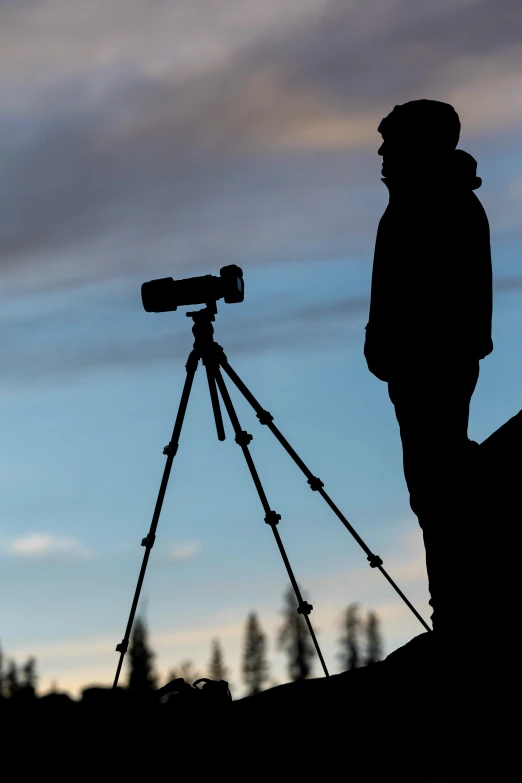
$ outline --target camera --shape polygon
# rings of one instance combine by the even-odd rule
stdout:
[[[154,280],[142,284],[141,293],[143,306],[146,312],[160,312],[175,311],[178,306],[203,304],[223,298],[226,303],[236,303],[244,301],[244,283],[242,269],[234,264],[220,268],[220,276],[207,275],[179,280],[175,280],[171,277]]]

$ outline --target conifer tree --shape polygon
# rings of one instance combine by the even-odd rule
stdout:
[[[242,670],[243,675],[243,679],[247,687],[247,695],[253,695],[261,691],[265,682],[268,678],[268,664],[266,660],[266,636],[262,631],[256,613],[252,611],[248,617],[245,632],[245,639]]]
[[[29,657],[24,665],[20,669],[21,676],[20,681],[20,694],[27,698],[34,698],[36,694],[37,681],[36,664],[34,657]]]
[[[213,680],[227,680],[228,670],[224,662],[223,653],[219,638],[212,639],[211,658],[209,664],[209,678]]]
[[[285,621],[279,631],[278,640],[279,649],[283,650],[287,657],[287,668],[289,676],[292,681],[308,678],[312,672],[313,660],[316,653],[305,621],[302,615],[297,612],[298,602],[291,584],[284,595],[285,604],[283,612]]]
[[[383,644],[379,618],[375,611],[369,611],[367,617],[365,627],[366,642],[365,659],[365,666],[383,659]]]
[[[148,699],[157,685],[153,665],[154,654],[149,646],[147,629],[143,620],[137,616],[132,632],[131,641],[129,649],[129,672],[128,689],[137,699]]]
[[[18,670],[14,660],[10,660],[8,664],[5,679],[5,690],[8,698],[15,698],[20,690],[20,686]]]
[[[352,603],[345,610],[342,621],[342,632],[339,641],[340,648],[339,657],[340,664],[343,671],[357,668],[362,664],[360,645],[361,623],[358,604]]]
[[[0,699],[5,696],[4,691],[4,687],[5,681],[3,665],[3,653],[1,645],[0,646]]]

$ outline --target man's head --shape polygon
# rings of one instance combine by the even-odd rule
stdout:
[[[460,133],[460,121],[457,113],[451,105],[442,102],[422,99],[395,106],[392,112],[383,119],[378,128],[384,140],[377,153],[383,157],[383,176],[407,173],[425,165],[426,157],[439,158],[454,150],[458,144]]]

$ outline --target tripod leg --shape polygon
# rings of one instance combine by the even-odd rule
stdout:
[[[244,383],[230,366],[223,354],[219,364],[250,404],[255,411],[261,424],[266,425],[305,475],[312,490],[318,492],[364,551],[372,568],[377,568],[427,631],[432,630],[384,568],[382,559],[371,551],[364,541],[325,491],[323,482],[318,478],[314,476],[279,430],[273,423],[273,416],[261,406]]]
[[[211,401],[215,420],[218,439],[223,442],[226,439],[217,390],[214,372],[209,363],[204,361],[207,377]]]
[[[114,681],[113,688],[117,687],[124,657],[127,651],[131,632],[145,574],[151,550],[154,544],[156,532],[174,458],[178,448],[178,443],[188,403],[194,377],[198,364],[199,359],[195,351],[192,351],[186,365],[187,374],[170,443],[165,447],[163,452],[167,458],[150,528],[146,537],[142,540],[141,545],[145,547],[145,551],[124,636],[122,642],[116,646],[116,650],[120,656]]]
[[[324,659],[315,635],[309,616],[313,607],[303,599],[279,533],[276,527],[281,517],[271,509],[249,450],[248,445],[252,441],[252,436],[242,430],[222,375],[219,366],[215,366],[215,379],[232,424],[236,436],[235,440],[242,449],[246,461],[263,507],[265,512],[265,522],[270,525],[298,602],[297,612],[303,615],[307,625],[326,678],[329,674]]]

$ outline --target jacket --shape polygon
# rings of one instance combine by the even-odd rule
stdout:
[[[486,214],[474,191],[482,183],[475,173],[477,164],[471,156],[456,149],[445,166],[439,167],[428,180],[415,179],[405,182],[383,179],[389,190],[389,203],[379,223],[374,252],[370,308],[364,351],[370,370],[382,380],[388,380],[390,374],[421,362],[449,359],[482,359],[493,350],[491,335],[492,307],[492,272],[489,225]]]

